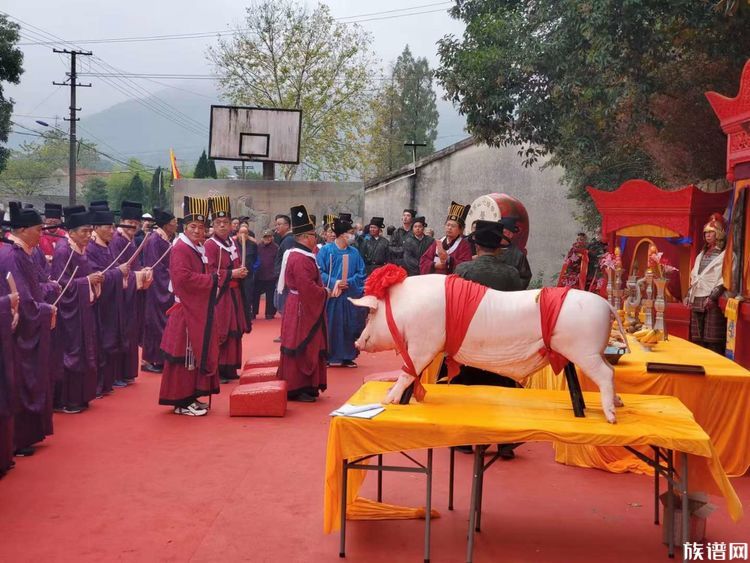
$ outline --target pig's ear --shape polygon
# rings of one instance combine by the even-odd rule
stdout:
[[[371,295],[366,295],[362,297],[357,299],[349,298],[349,301],[356,306],[362,307],[366,307],[370,309],[370,311],[375,311],[378,307],[378,299]]]

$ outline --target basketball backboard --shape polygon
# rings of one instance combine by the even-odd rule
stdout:
[[[301,110],[233,106],[225,106],[211,105],[209,148],[209,158],[220,160],[271,162],[286,164],[298,164],[301,132]]]

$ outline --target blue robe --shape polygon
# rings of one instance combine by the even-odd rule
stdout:
[[[347,298],[358,298],[363,295],[365,278],[365,264],[359,252],[354,247],[348,247],[343,250],[337,247],[335,242],[327,244],[321,248],[317,255],[317,262],[321,273],[323,284],[327,289],[332,290],[337,280],[341,279],[343,260],[344,256],[348,256],[347,282],[349,287],[337,298],[329,298],[326,307],[328,326],[328,342],[329,362],[334,363],[354,360],[359,354],[353,344],[363,330],[368,310],[366,308],[354,306]]]

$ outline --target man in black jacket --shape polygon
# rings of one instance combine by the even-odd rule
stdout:
[[[426,235],[424,231],[427,224],[424,217],[416,217],[412,224],[412,230],[405,236],[403,244],[403,264],[409,276],[420,274],[420,259],[433,242],[433,237]]]

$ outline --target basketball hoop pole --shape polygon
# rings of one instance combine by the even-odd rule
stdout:
[[[411,175],[410,184],[410,208],[413,209],[416,207],[416,157],[417,147],[423,147],[427,146],[426,143],[417,143],[414,139],[413,141],[404,143],[404,147],[411,147],[413,156],[413,171]]]
[[[272,162],[263,162],[263,180],[275,180],[275,164]]]

